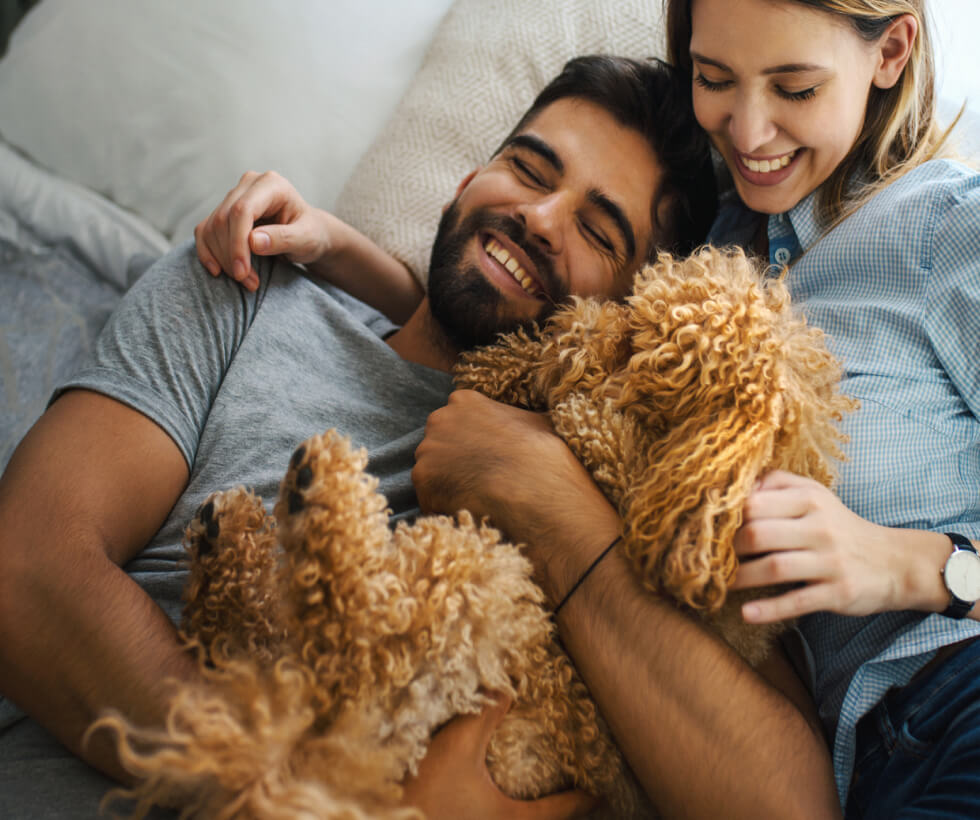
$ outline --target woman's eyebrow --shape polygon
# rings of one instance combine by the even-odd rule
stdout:
[[[819,71],[827,71],[826,67],[818,64],[808,63],[786,63],[764,69],[761,73],[765,75],[793,73],[799,73]],[[730,73],[734,73],[731,68],[721,62],[692,51],[691,56],[692,60],[716,67],[720,70]]]

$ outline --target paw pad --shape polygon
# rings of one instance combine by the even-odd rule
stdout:
[[[293,515],[303,509],[304,505],[304,500],[302,494],[294,490],[289,493],[288,498],[288,512]]]
[[[210,553],[214,547],[213,541],[218,536],[220,529],[218,522],[214,517],[214,504],[213,500],[209,500],[200,508],[197,514],[198,519],[204,526],[205,530],[204,537],[200,538],[198,542],[198,554],[204,556]]]

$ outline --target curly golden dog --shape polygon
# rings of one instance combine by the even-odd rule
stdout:
[[[177,685],[165,728],[135,728],[120,716],[107,716],[95,725],[116,730],[122,761],[139,779],[136,814],[156,803],[181,806],[185,816],[213,818],[410,818],[421,814],[399,806],[400,781],[418,767],[433,731],[454,715],[479,711],[494,691],[511,695],[514,704],[491,741],[487,763],[496,783],[511,796],[529,798],[574,786],[604,797],[596,817],[654,817],[654,808],[632,778],[580,678],[554,638],[553,625],[521,551],[465,512],[390,528],[385,500],[366,471],[366,455],[330,431],[301,445],[290,460],[273,514],[244,487],[213,495],[186,531],[192,570],[182,628],[201,658],[202,683]],[[651,594],[668,596],[705,620],[752,665],[763,660],[779,628],[747,626],[727,590],[737,566],[732,544],[744,501],[761,474],[778,467],[831,483],[841,438],[836,423],[854,404],[838,392],[840,366],[827,350],[822,335],[792,311],[786,288],[740,252],[706,248],[683,260],[664,255],[637,275],[632,294],[623,302],[580,300],[554,314],[539,334],[519,332],[464,357],[456,372],[457,385],[549,414],[554,426],[622,514],[623,549]]]

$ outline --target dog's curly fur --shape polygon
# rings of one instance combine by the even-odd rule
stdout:
[[[215,495],[204,504],[186,532],[192,568],[183,628],[201,656],[203,683],[178,686],[163,730],[138,730],[117,714],[95,724],[118,732],[121,760],[143,783],[135,791],[138,814],[155,801],[182,805],[186,816],[266,818],[410,818],[420,814],[397,806],[403,776],[416,770],[433,730],[454,715],[479,711],[492,691],[508,693],[515,703],[492,739],[487,765],[499,786],[514,797],[532,798],[573,785],[605,797],[604,817],[650,816],[652,809],[630,775],[583,684],[557,642],[527,561],[495,531],[462,512],[456,520],[432,516],[389,530],[386,502],[365,470],[366,455],[332,432],[301,444],[288,467],[273,516],[243,487]],[[838,393],[839,369],[820,334],[792,312],[783,282],[765,278],[743,253],[706,248],[684,260],[663,255],[639,274],[625,303],[581,299],[554,314],[540,334],[520,332],[464,357],[456,372],[457,383],[501,400],[549,413],[555,427],[623,515],[625,551],[648,589],[700,614],[753,665],[763,660],[778,628],[747,627],[726,592],[737,566],[732,544],[744,502],[760,474],[779,467],[830,483],[841,437],[834,424],[853,403]]]

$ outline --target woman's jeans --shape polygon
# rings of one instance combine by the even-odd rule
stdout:
[[[846,808],[846,820],[943,820],[949,818],[980,820],[980,640],[973,641],[901,689],[894,689],[858,724],[856,765]]]

